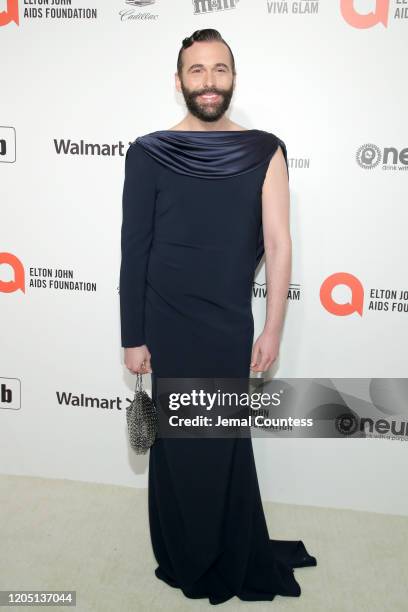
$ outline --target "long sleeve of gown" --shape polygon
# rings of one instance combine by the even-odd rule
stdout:
[[[119,286],[120,300],[121,334],[122,347],[135,347],[145,344],[144,315],[144,307],[147,266],[153,234],[156,187],[151,165],[142,148],[136,143],[132,143],[126,152],[125,165],[125,173],[122,202],[121,253],[120,280]]]

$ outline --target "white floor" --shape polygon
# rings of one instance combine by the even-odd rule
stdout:
[[[221,609],[328,612],[396,612],[408,610],[408,518],[403,517],[353,511],[264,503],[271,539],[302,539],[310,553],[317,557],[318,566],[295,569],[295,575],[302,589],[300,598],[276,596],[272,602],[243,602],[236,597],[218,606],[213,606],[206,600],[187,599],[180,590],[172,588],[156,578],[153,571],[156,565],[151,548],[148,523],[146,490],[71,481],[0,475],[0,513],[1,527],[0,590],[42,590],[53,589],[76,590],[77,600],[76,612],[106,612],[173,611]],[[38,609],[31,607],[1,607],[1,610]],[[48,606],[47,610],[61,611],[62,607]]]

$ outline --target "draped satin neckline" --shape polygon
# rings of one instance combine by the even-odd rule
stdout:
[[[240,175],[255,170],[270,160],[280,144],[287,164],[286,147],[282,140],[272,133],[256,129],[223,131],[194,131],[160,130],[137,137],[134,142],[141,146],[150,157],[177,173],[193,177],[209,179],[220,179]]]

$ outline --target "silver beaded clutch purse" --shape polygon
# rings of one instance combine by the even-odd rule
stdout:
[[[152,445],[154,443],[158,429],[158,419],[157,412],[152,399],[143,388],[142,375],[136,372],[136,382],[134,398],[126,410],[128,432],[130,444],[137,454],[145,454]]]

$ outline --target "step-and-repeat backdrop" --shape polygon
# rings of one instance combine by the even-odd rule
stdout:
[[[396,0],[250,0],[0,0],[1,93],[0,98],[0,469],[2,473],[83,480],[146,487],[148,456],[138,456],[128,447],[125,408],[133,396],[135,379],[124,366],[120,339],[119,294],[121,203],[126,148],[138,135],[175,125],[185,114],[184,100],[174,87],[177,54],[183,38],[200,28],[217,28],[235,52],[237,79],[230,117],[241,125],[275,132],[287,145],[290,173],[293,268],[280,354],[270,374],[276,377],[366,378],[370,398],[370,378],[403,378],[407,375],[408,315],[408,282],[406,261],[408,140],[405,100],[408,92],[405,64],[407,54],[408,6]],[[400,485],[407,449],[403,435],[398,439],[255,439],[254,444],[263,499],[408,514]],[[253,287],[253,308],[256,335],[262,331],[266,303],[265,264],[258,269]],[[143,377],[149,391],[150,376]]]

